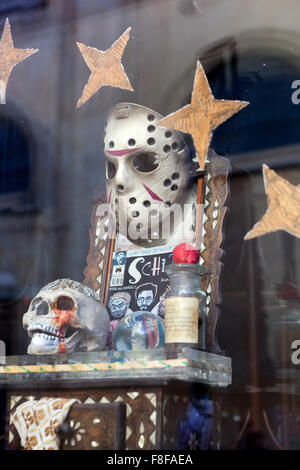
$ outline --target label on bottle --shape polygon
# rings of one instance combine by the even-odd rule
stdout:
[[[165,343],[198,343],[198,323],[199,299],[195,297],[171,297],[165,299]]]

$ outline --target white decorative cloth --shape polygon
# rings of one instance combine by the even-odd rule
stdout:
[[[20,436],[22,447],[26,450],[59,450],[59,438],[54,431],[65,419],[71,406],[80,400],[73,399],[57,398],[50,398],[46,397],[39,400],[30,400],[18,406],[11,418],[11,422],[16,428]]]

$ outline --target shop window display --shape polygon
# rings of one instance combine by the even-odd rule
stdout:
[[[293,15],[282,19],[287,7],[272,1],[273,15],[268,15],[270,1],[214,0],[109,1],[51,0],[40,2],[2,2],[0,10],[0,112],[0,245],[0,338],[3,349],[0,353],[0,447],[7,449],[162,450],[299,449],[298,426],[298,324],[299,298],[298,271],[299,205],[298,106],[299,70],[298,3],[289,1]]]

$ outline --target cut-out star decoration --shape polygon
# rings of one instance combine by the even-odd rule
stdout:
[[[168,128],[172,128],[182,132],[191,134],[197,154],[199,166],[199,170],[204,170],[205,162],[209,147],[213,130],[250,103],[242,101],[214,99],[211,89],[201,63],[197,60],[197,65],[192,92],[191,103],[160,120],[157,125]]]
[[[20,49],[14,47],[9,20],[7,17],[5,24],[3,32],[0,43],[0,103],[5,105],[6,101],[6,89],[10,74],[13,68],[20,62],[24,60],[33,54],[39,51],[39,49]]]
[[[81,96],[77,103],[76,107],[78,108],[86,102],[103,86],[109,86],[134,91],[134,90],[124,70],[121,60],[130,35],[131,27],[129,27],[112,45],[108,50],[104,51],[99,50],[93,47],[87,46],[81,43],[77,42],[77,45],[85,61],[91,72],[90,76],[87,83],[84,88]]]
[[[265,190],[267,198],[268,206],[267,210],[259,222],[255,224],[253,228],[245,235],[244,239],[247,240],[254,238],[279,230],[283,230],[300,239],[300,184],[295,186],[264,164],[263,167],[263,173]]]

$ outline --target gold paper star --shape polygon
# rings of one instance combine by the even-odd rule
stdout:
[[[109,86],[134,91],[121,63],[122,56],[130,35],[131,27],[129,27],[112,45],[108,50],[102,51],[92,47],[87,46],[81,43],[77,42],[79,48],[86,63],[91,70],[91,74],[87,83],[84,88],[81,96],[77,103],[76,107],[78,108],[87,101],[103,86]]]
[[[197,67],[193,87],[191,103],[162,119],[156,124],[168,128],[172,128],[182,132],[188,133],[192,135],[198,158],[200,170],[203,170],[213,130],[233,115],[250,103],[244,101],[224,100],[214,99],[205,73],[199,61],[197,61]]]
[[[279,230],[283,230],[300,239],[300,185],[295,186],[280,176],[274,171],[270,169],[267,165],[263,165],[263,171],[265,190],[267,196],[268,206],[267,210],[259,222],[255,224],[253,228],[248,232],[244,238],[246,240],[257,237]]]
[[[0,103],[5,105],[6,101],[6,89],[9,77],[12,70],[17,64],[27,58],[31,55],[39,51],[39,49],[20,49],[14,48],[13,40],[11,33],[11,28],[7,17],[5,24],[4,30],[1,38],[0,45]]]

